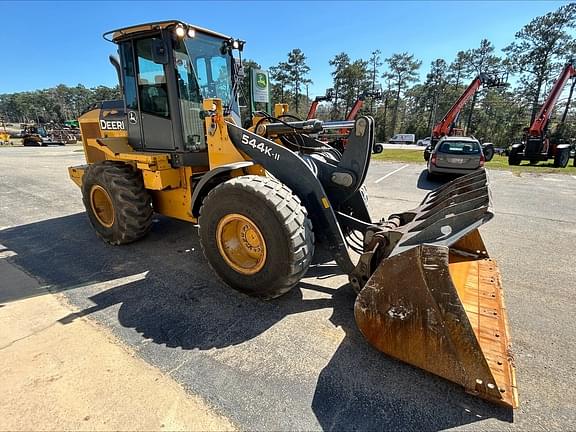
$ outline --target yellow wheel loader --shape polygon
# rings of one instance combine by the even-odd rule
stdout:
[[[110,244],[119,245],[135,241],[149,232],[154,212],[197,224],[205,257],[216,274],[232,288],[267,300],[277,297],[292,289],[306,273],[317,244],[327,249],[358,294],[355,305],[356,322],[369,343],[385,353],[464,386],[466,390],[488,400],[511,407],[518,405],[513,360],[510,353],[507,320],[497,264],[489,256],[477,229],[493,217],[486,174],[482,171],[460,178],[428,194],[418,208],[380,220],[371,217],[366,204],[364,183],[374,142],[374,123],[371,117],[361,117],[345,126],[351,130],[344,153],[313,137],[324,128],[321,120],[287,121],[287,106],[277,105],[274,115],[260,112],[249,129],[241,128],[236,91],[243,72],[233,54],[242,49],[243,41],[179,21],[164,21],[122,28],[103,35],[118,46],[119,58],[110,57],[117,70],[124,100],[96,103],[79,119],[87,165],[69,167],[70,177],[81,189],[88,217],[98,236]]]

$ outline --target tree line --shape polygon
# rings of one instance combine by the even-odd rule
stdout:
[[[376,49],[365,59],[353,59],[345,52],[335,54],[330,60],[333,94],[332,102],[323,104],[318,111],[318,117],[325,119],[343,119],[360,96],[380,89],[378,98],[367,97],[363,112],[375,116],[378,140],[385,140],[395,133],[413,133],[420,137],[428,136],[434,124],[439,121],[477,74],[508,75],[510,84],[506,87],[480,89],[459,115],[458,124],[466,133],[500,144],[505,144],[521,136],[523,128],[530,124],[566,61],[576,57],[576,39],[573,35],[576,27],[576,4],[572,3],[532,20],[515,33],[515,39],[498,54],[494,45],[487,39],[482,39],[477,47],[457,52],[453,59],[438,58],[432,61],[427,75],[420,81],[419,72],[423,63],[409,52],[398,52],[384,59],[380,50]],[[80,85],[73,87],[61,85],[50,89],[0,95],[0,116],[10,122],[59,121],[75,119],[91,104],[100,100],[120,98],[119,89],[102,86],[90,88]],[[271,98],[273,103],[289,103],[292,115],[305,117],[313,97],[307,92],[312,82],[306,56],[302,49],[296,48],[288,53],[287,58],[269,69],[271,81]],[[556,109],[553,132],[574,138],[576,134],[576,110],[569,108],[576,80],[571,83],[569,96],[560,101]],[[249,92],[247,76],[241,86],[241,104],[246,105],[245,95]],[[261,67],[255,60],[244,60],[244,67]]]
[[[459,114],[458,125],[468,134],[503,145],[521,136],[523,129],[531,123],[561,70],[569,59],[576,57],[576,40],[573,35],[576,27],[576,3],[562,6],[554,11],[535,18],[516,32],[515,39],[498,54],[494,45],[487,39],[482,39],[477,47],[457,52],[453,59],[438,58],[431,62],[429,71],[423,80],[419,81],[419,71],[423,63],[409,52],[400,52],[383,59],[380,49],[373,50],[367,59],[352,59],[345,51],[334,55],[330,60],[333,94],[332,102],[317,113],[323,119],[343,119],[361,95],[379,88],[381,92],[379,99],[367,98],[363,112],[375,116],[378,139],[385,140],[395,133],[414,133],[419,137],[429,136],[433,125],[441,119],[474,78],[481,73],[508,78],[509,83],[506,87],[480,89]],[[272,102],[290,102],[292,114],[304,117],[312,98],[304,91],[311,82],[304,52],[299,48],[288,53],[287,59],[270,68]],[[569,108],[576,80],[572,81],[568,98],[559,101],[551,132],[576,137],[576,110]],[[260,67],[255,61],[247,60],[245,66]]]
[[[38,122],[42,123],[52,121],[61,123],[67,120],[77,119],[87,107],[96,102],[106,100],[121,99],[121,94],[118,86],[112,88],[105,86],[99,86],[92,88],[88,88],[80,84],[75,87],[70,87],[62,84],[53,88],[8,94],[0,94],[0,116],[5,122],[24,123]]]

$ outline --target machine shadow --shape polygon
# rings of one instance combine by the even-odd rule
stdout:
[[[355,295],[348,284],[336,289],[303,282],[285,296],[268,303],[239,294],[216,280],[201,254],[197,238],[191,225],[159,217],[147,239],[121,247],[108,246],[96,239],[83,213],[12,228],[0,231],[0,243],[17,254],[7,259],[30,275],[44,282],[50,292],[64,292],[71,303],[81,309],[59,320],[64,325],[81,316],[89,315],[102,322],[113,325],[118,321],[123,328],[136,330],[122,336],[140,343],[144,338],[167,349],[206,350],[241,344],[262,334],[288,315],[324,308],[333,308],[331,323],[343,328],[346,336],[318,377],[310,407],[323,430],[374,429],[437,430],[467,424],[489,418],[512,421],[512,411],[489,404],[468,395],[459,387],[415,368],[389,358],[373,349],[366,343],[355,325],[353,310]],[[332,264],[314,264],[307,276],[316,278],[336,274],[338,270]],[[301,288],[330,294],[331,298],[303,299]]]
[[[348,284],[333,292],[333,313],[329,321],[345,330],[346,336],[326,366],[319,375],[312,404],[312,408],[323,430],[441,430],[493,418],[509,422],[513,421],[512,409],[493,405],[466,393],[461,387],[421,370],[386,356],[368,345],[355,324],[353,308],[355,295]],[[314,289],[313,285],[302,283],[303,287]]]
[[[320,299],[302,300],[302,292],[296,289],[274,302],[264,302],[241,294],[229,288],[217,279],[205,261],[193,225],[160,217],[156,222],[151,233],[144,239],[136,243],[119,247],[107,245],[97,239],[83,213],[12,228],[0,231],[0,244],[15,253],[8,261],[45,284],[41,294],[64,292],[71,303],[82,309],[61,319],[60,323],[65,324],[81,316],[91,315],[105,322],[111,321],[110,311],[117,309],[117,319],[123,327],[134,329],[143,337],[161,345],[202,350],[240,344],[259,335],[288,315],[330,306],[330,300]],[[1,299],[6,302],[20,299],[14,297]]]
[[[447,176],[442,177],[438,176],[432,180],[428,180],[427,169],[423,169],[418,178],[417,183],[417,188],[423,190],[433,190],[441,186],[454,178],[455,177]]]

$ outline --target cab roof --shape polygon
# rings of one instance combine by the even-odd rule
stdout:
[[[135,25],[109,31],[103,34],[105,40],[116,43],[117,41],[135,34],[139,34],[157,31],[163,29],[178,25],[179,24],[187,28],[193,28],[195,31],[210,35],[224,39],[231,39],[231,37],[208,29],[189,24],[179,20],[168,20],[164,21],[153,22]]]

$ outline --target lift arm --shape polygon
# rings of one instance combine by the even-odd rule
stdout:
[[[333,96],[333,89],[328,89],[325,95],[321,96],[317,96],[312,103],[308,112],[307,117],[308,120],[315,118],[316,114],[317,108],[320,102],[327,101],[331,101]]]
[[[371,97],[376,99],[381,98],[381,94],[378,90],[373,92],[366,92],[361,95],[355,102],[352,108],[348,114],[346,118],[347,121],[351,121],[355,119],[358,113],[363,106],[364,102],[367,97]]]
[[[556,104],[565,85],[569,79],[576,77],[576,70],[574,66],[575,60],[571,58],[565,66],[547,98],[529,129],[529,135],[532,137],[542,137],[547,127],[551,115]]]

